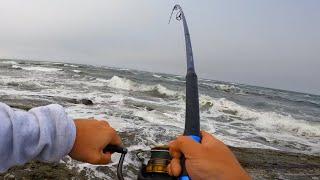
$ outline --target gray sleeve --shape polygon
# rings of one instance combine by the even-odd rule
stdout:
[[[34,108],[27,112],[18,110],[16,111],[4,104],[0,102],[0,172],[6,171],[9,168],[16,165],[21,165],[31,160],[35,159],[46,162],[54,162],[59,160],[70,152],[74,143],[76,135],[76,128],[73,121],[65,112],[63,107],[55,104],[41,107]]]

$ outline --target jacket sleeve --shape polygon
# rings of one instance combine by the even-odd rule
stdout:
[[[34,108],[27,112],[26,111],[14,110],[8,106],[0,102],[0,172],[4,172],[9,168],[16,165],[21,165],[29,161],[34,159],[45,162],[54,162],[59,160],[70,152],[74,143],[76,135],[76,128],[73,121],[65,112],[63,107],[55,104],[41,107]]]

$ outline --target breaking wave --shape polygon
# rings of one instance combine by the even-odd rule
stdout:
[[[80,73],[82,71],[78,70],[71,70],[76,73]]]
[[[68,67],[75,67],[75,68],[79,67],[79,66],[72,64],[63,64],[63,66]]]
[[[204,95],[200,95],[199,100],[200,110],[205,111],[210,111],[210,115],[218,116],[221,115],[225,115],[241,119],[242,123],[249,123],[257,127],[257,129],[262,129],[268,132],[277,132],[281,133],[286,132],[296,136],[309,136],[311,137],[320,136],[320,124],[298,119],[296,119],[289,115],[285,115],[279,114],[275,112],[267,112],[259,111],[242,106],[232,101],[230,101],[224,98],[218,99],[213,98],[209,96]],[[170,90],[163,86],[159,84],[155,85],[149,85],[139,84],[131,80],[125,78],[121,78],[117,76],[113,76],[112,78],[106,81],[109,87],[119,89],[130,91],[151,92],[159,96],[161,95],[170,96],[178,96],[180,100],[184,102],[184,101],[185,95],[176,91]],[[219,86],[225,88],[227,86]],[[234,86],[228,86],[229,88]],[[184,106],[184,103],[181,104]]]
[[[246,92],[242,89],[234,85],[224,84],[213,84],[208,81],[209,83],[205,82],[201,82],[200,84],[211,87],[219,91],[228,92],[226,93],[241,94],[246,94]],[[202,81],[206,81],[208,80],[200,80]]]
[[[233,85],[217,84],[215,84],[214,87],[217,91],[218,90],[230,93],[244,93],[243,90]]]
[[[320,136],[320,124],[303,120],[296,119],[289,115],[284,115],[273,112],[263,112],[248,108],[237,104],[224,98],[218,99],[214,99],[208,96],[200,96],[200,107],[206,107],[206,110],[214,112],[216,114],[223,114],[231,116],[237,117],[246,123],[254,124],[258,129],[263,129],[270,132],[279,133],[287,132],[297,136],[303,136],[316,137]]]
[[[153,74],[152,76],[156,78],[162,78],[162,76],[161,75]]]
[[[160,84],[154,85],[149,85],[139,84],[131,80],[125,78],[121,78],[117,76],[113,76],[112,78],[106,81],[108,86],[112,88],[125,90],[130,91],[131,91],[149,92],[155,95],[164,96],[178,96],[179,94],[178,92],[171,90],[167,89],[167,88]]]
[[[0,61],[0,63],[5,64],[9,64],[14,65],[19,64],[15,61]]]
[[[12,65],[12,68],[17,69],[21,69],[29,71],[34,71],[49,72],[53,72],[62,71],[62,69],[54,68],[43,67],[37,66],[23,67],[16,65]]]
[[[20,89],[29,90],[39,90],[43,88],[45,88],[46,87],[42,85],[36,81],[29,79],[28,80],[21,78],[9,79],[11,78],[0,78],[0,85],[4,86],[15,87]]]

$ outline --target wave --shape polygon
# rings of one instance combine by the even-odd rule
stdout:
[[[54,68],[43,67],[37,66],[23,67],[16,65],[12,65],[12,68],[17,69],[21,69],[29,71],[34,71],[49,72],[53,72],[62,71],[62,69]]]
[[[162,76],[161,75],[153,74],[152,76],[156,78],[162,78]]]
[[[82,71],[78,70],[71,70],[76,73],[80,73]]]
[[[204,95],[200,95],[199,99],[200,111],[211,111],[210,115],[218,116],[221,115],[225,115],[235,117],[253,125],[266,131],[285,132],[300,136],[320,136],[320,124],[314,124],[310,122],[304,120],[296,119],[289,115],[285,115],[279,114],[275,112],[267,112],[259,111],[245,107],[228,100],[224,98],[219,99],[215,99],[209,96]],[[110,80],[104,80],[108,86],[112,88],[121,89],[129,91],[136,91],[153,93],[153,95],[158,96],[174,96],[179,97],[180,100],[184,102],[185,96],[183,93],[167,89],[167,88],[159,84],[155,85],[151,85],[139,84],[131,80],[125,78],[121,78],[117,76],[113,76]],[[232,88],[235,86],[218,86],[225,88]],[[184,103],[181,103],[181,106],[184,106]]]
[[[19,64],[15,61],[0,61],[0,63],[5,64],[9,64],[14,65]]]
[[[255,126],[259,129],[262,129],[269,132],[276,133],[282,133],[286,132],[298,136],[303,136],[316,137],[320,136],[320,124],[318,123],[306,121],[304,120],[296,119],[289,115],[284,115],[273,112],[267,112],[257,111],[237,104],[224,98],[218,99],[214,99],[208,96],[200,96],[200,107],[205,107],[207,111],[211,111],[211,114],[222,114],[237,117],[242,120]]]
[[[63,66],[68,67],[75,67],[75,68],[79,67],[79,66],[71,64],[63,64]]]
[[[242,89],[238,87],[234,86],[236,85],[220,84],[213,84],[209,83],[201,82],[200,84],[211,87],[219,91],[228,92],[226,93],[241,94],[246,94],[246,92]],[[206,80],[200,80],[202,81],[206,81]],[[208,82],[210,81],[207,80]]]
[[[44,88],[46,87],[42,85],[35,80],[29,79],[27,80],[23,78],[17,78],[13,79],[9,78],[0,78],[0,85],[4,86],[15,87],[20,88],[18,89],[31,90],[39,90]]]
[[[113,76],[111,79],[107,80],[106,81],[108,86],[112,88],[125,90],[130,91],[134,91],[147,92],[151,93],[156,96],[178,96],[179,94],[178,92],[171,90],[170,90],[162,85],[160,84],[155,85],[151,85],[139,84],[131,80],[125,78],[121,78],[117,76]]]
[[[55,62],[51,63],[54,65],[63,65],[63,63]]]
[[[253,92],[255,91],[248,92],[249,94],[257,96],[262,96],[268,99],[286,101],[294,103],[301,105],[311,106],[320,107],[320,99],[318,96],[314,95],[309,95],[305,94],[301,95],[299,94],[301,93],[290,92],[288,92],[293,94],[282,95],[280,94],[276,94],[279,93],[275,90],[269,90],[272,92],[266,92],[265,90],[259,90],[261,91]],[[275,91],[273,92],[271,91]],[[298,96],[300,95],[300,97]]]
[[[218,90],[230,93],[243,93],[245,92],[241,89],[233,85],[219,84],[215,84],[214,87],[217,91]]]
[[[14,64],[11,66],[11,68],[16,69],[23,69],[19,66]]]

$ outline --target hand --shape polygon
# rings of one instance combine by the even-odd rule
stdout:
[[[111,160],[111,153],[107,152],[108,153],[103,153],[103,149],[109,144],[116,145],[122,145],[121,138],[117,134],[115,130],[105,121],[91,120],[83,119],[79,119],[74,121],[76,128],[76,137],[74,145],[69,155],[74,159],[79,161],[86,162],[93,164],[108,164]]]
[[[181,174],[181,170],[180,159],[183,153],[186,159],[185,163],[187,171],[191,179],[198,180],[211,180],[213,179],[230,180],[234,179],[243,180],[251,179],[239,163],[236,158],[226,145],[222,142],[215,138],[210,134],[203,131],[201,144],[196,142],[189,137],[185,136],[179,136],[176,140],[171,142],[169,146],[170,150],[170,153],[173,158],[171,162],[168,166],[168,171],[171,176],[178,176]]]

